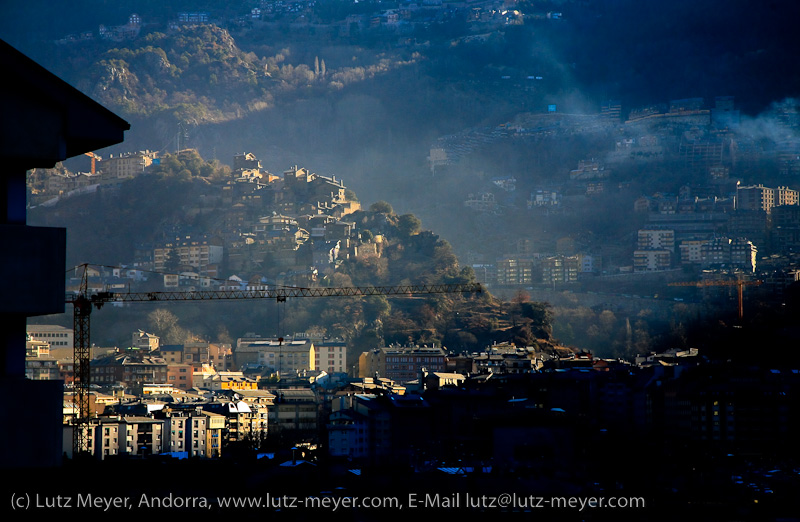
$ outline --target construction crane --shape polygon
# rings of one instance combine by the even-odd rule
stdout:
[[[90,375],[90,316],[93,308],[99,309],[107,303],[215,300],[272,299],[282,302],[291,297],[351,297],[384,295],[389,296],[410,296],[424,294],[469,293],[479,293],[483,290],[479,283],[452,284],[432,284],[381,286],[328,287],[309,288],[305,287],[284,287],[262,290],[220,290],[141,292],[100,292],[90,293],[88,287],[88,263],[75,268],[83,267],[78,293],[67,294],[66,302],[73,305],[74,349],[74,365],[73,388],[77,412],[74,423],[73,454],[77,455],[88,450],[86,429],[90,420],[89,407]]]
[[[87,152],[83,154],[91,158],[91,174],[95,174],[96,172],[96,161],[98,161],[102,160],[102,158],[96,154],[92,152]]]
[[[699,287],[722,286],[729,287],[736,286],[738,299],[738,317],[740,321],[743,317],[743,286],[757,286],[762,284],[762,281],[758,280],[739,280],[712,280],[688,282],[674,282],[669,284],[669,286],[688,286]]]

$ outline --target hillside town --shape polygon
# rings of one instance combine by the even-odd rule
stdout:
[[[761,293],[779,293],[798,278],[797,235],[800,200],[797,190],[784,185],[744,184],[729,172],[769,161],[783,178],[797,169],[794,142],[755,145],[740,129],[732,100],[719,98],[714,109],[705,109],[702,100],[674,101],[670,109],[632,116],[620,126],[618,111],[604,110],[595,116],[575,117],[557,114],[520,115],[520,121],[495,129],[487,140],[475,140],[477,130],[440,140],[428,157],[432,169],[455,168],[462,158],[498,139],[523,143],[528,139],[542,139],[541,132],[576,133],[615,132],[618,147],[604,158],[582,161],[559,182],[534,188],[525,202],[531,216],[574,215],[604,195],[615,194],[617,204],[630,206],[640,224],[627,245],[602,237],[587,239],[579,229],[570,235],[531,239],[519,236],[515,251],[473,252],[466,257],[481,283],[497,288],[534,287],[586,290],[656,276],[676,281],[692,277],[698,280],[740,279],[764,281]],[[141,279],[144,271],[172,272],[163,281],[164,287],[193,286],[208,287],[213,279],[229,279],[229,285],[242,287],[267,284],[310,284],[332,271],[340,260],[380,253],[381,235],[364,240],[351,216],[362,207],[341,180],[294,166],[278,175],[267,172],[252,152],[234,156],[231,176],[218,181],[190,213],[201,215],[215,212],[219,217],[205,229],[164,231],[161,243],[139,246],[129,259],[119,261],[125,268],[120,280]],[[72,194],[113,188],[160,163],[159,153],[146,150],[101,158],[93,154],[89,172],[49,171],[29,178],[30,204],[46,206]],[[632,197],[625,191],[629,181],[615,181],[614,171],[633,165],[652,165],[676,160],[678,172],[693,174],[672,193],[658,192]],[[484,194],[468,194],[464,206],[477,214],[490,214],[500,220],[519,204],[515,193],[529,185],[513,178],[493,179]],[[787,134],[797,126],[789,119],[784,123]],[[178,159],[197,153],[188,149],[177,153]],[[587,117],[596,122],[596,129],[586,123]],[[100,285],[114,285],[104,277]]]
[[[292,285],[309,285],[333,270],[341,260],[370,252],[375,253],[380,247],[380,235],[361,242],[355,222],[348,221],[348,216],[361,209],[361,205],[346,188],[341,180],[316,174],[302,167],[294,166],[278,176],[265,171],[253,153],[244,153],[234,157],[231,176],[214,184],[187,212],[188,216],[213,214],[213,220],[204,228],[184,226],[161,231],[162,242],[138,245],[127,260],[121,260],[119,269],[102,273],[94,269],[89,277],[92,289],[130,288],[131,284],[142,283],[155,272],[164,274],[157,283],[160,288],[251,288],[267,284],[266,270],[271,277],[269,284]],[[38,177],[35,172],[29,179],[31,205],[51,206],[61,199],[91,191],[115,190],[121,183],[158,166],[162,158],[149,150],[99,159],[92,156],[92,172],[67,172],[49,171]],[[175,154],[179,162],[188,157],[198,158],[196,150],[186,150]]]
[[[470,128],[459,134],[442,137],[431,146],[428,161],[433,175],[446,176],[471,167],[474,156],[489,152],[496,143],[509,143],[516,149],[544,142],[558,144],[577,136],[596,137],[602,143],[615,143],[615,149],[599,149],[570,169],[564,168],[547,182],[522,180],[517,177],[493,178],[484,183],[485,192],[465,194],[464,207],[499,224],[508,224],[524,201],[530,215],[550,223],[586,212],[587,208],[608,206],[610,201],[632,217],[627,226],[637,226],[624,244],[608,230],[603,237],[590,237],[584,230],[558,231],[544,236],[518,237],[514,249],[489,254],[475,249],[470,253],[477,277],[486,285],[558,288],[575,290],[598,289],[638,281],[642,292],[654,293],[646,281],[742,279],[769,282],[762,292],[779,293],[798,278],[797,240],[798,189],[780,184],[768,186],[758,178],[779,179],[786,183],[798,169],[798,125],[791,104],[777,105],[769,123],[775,127],[769,138],[751,134],[753,124],[742,118],[731,97],[719,96],[710,103],[695,97],[622,113],[619,102],[607,101],[596,114],[564,114],[554,105],[542,113],[519,114],[516,119],[491,128]],[[631,178],[629,173],[657,169],[667,164],[675,179],[668,192],[644,179]]]
[[[296,1],[270,0],[261,0],[258,6],[234,14],[229,10],[213,10],[181,11],[173,14],[169,19],[147,20],[136,13],[131,13],[125,24],[115,25],[100,24],[96,30],[64,35],[58,41],[59,45],[94,40],[122,41],[134,39],[144,30],[150,26],[166,27],[171,30],[186,26],[215,24],[224,27],[256,29],[286,24],[305,29],[312,27],[317,31],[326,31],[336,38],[357,37],[368,31],[378,31],[392,35],[402,43],[409,43],[418,28],[459,18],[466,18],[470,23],[487,31],[506,25],[522,24],[524,19],[561,21],[562,14],[556,10],[534,9],[524,13],[516,0],[486,0],[470,2],[444,2],[440,0],[430,0],[393,6],[371,5],[363,8],[355,5],[326,8],[313,0]],[[485,34],[468,38],[486,38]]]
[[[16,511],[75,509],[73,515],[263,516],[378,521],[419,516],[416,502],[336,510],[352,500],[425,497],[429,514],[465,520],[545,513],[533,504],[569,498],[581,507],[548,505],[547,520],[676,520],[793,520],[800,477],[800,358],[792,348],[800,338],[800,186],[800,123],[796,102],[774,103],[762,121],[741,116],[732,96],[681,99],[630,108],[610,99],[593,112],[567,88],[587,61],[586,43],[547,49],[518,30],[569,40],[627,9],[592,10],[581,0],[392,3],[260,0],[205,10],[173,6],[112,20],[106,8],[83,20],[97,29],[63,35],[46,31],[61,67],[89,72],[79,91],[0,40],[0,58],[10,79],[4,83],[0,157],[8,167],[0,200],[5,273],[0,384],[5,397],[2,466],[10,471],[5,505]],[[155,302],[222,293],[265,297],[275,290],[337,289],[396,283],[393,301],[378,293],[312,304],[286,316],[281,293],[265,307],[238,302],[228,308],[134,311],[124,296]],[[424,120],[459,111],[471,114],[432,126],[385,129],[386,157],[358,138],[374,131],[368,121],[391,122],[417,102]],[[406,56],[396,74],[349,92],[320,58],[356,79],[386,67],[397,48]],[[479,297],[419,296],[405,284],[418,277],[426,286],[479,281]],[[301,151],[324,172],[287,162],[272,173],[261,163],[278,133],[293,147],[269,159],[282,162]],[[137,125],[157,114],[154,135],[122,143],[133,126],[83,92],[101,93]],[[374,175],[387,199],[365,206],[345,183]],[[363,149],[327,170],[324,133]],[[389,197],[459,234],[456,249],[410,213],[394,212]],[[347,46],[282,49],[274,42],[318,37]],[[286,496],[319,500],[315,512],[289,509]],[[185,125],[194,117],[194,132],[213,122],[217,131],[190,143]],[[576,14],[588,12],[565,34],[562,11]],[[275,132],[245,122],[244,113],[269,121]],[[588,507],[587,500],[629,500],[627,505]],[[605,84],[586,100],[618,95]],[[483,500],[458,510],[462,492]],[[162,49],[166,35],[179,36],[181,47]],[[232,97],[210,100],[199,84]],[[228,31],[251,38],[240,51]],[[676,32],[686,30],[673,14],[664,23]],[[626,25],[651,29],[638,13]],[[384,102],[407,94],[410,101],[391,108]],[[534,47],[536,59],[508,57]],[[361,52],[376,59],[366,70],[359,62]],[[273,109],[297,101],[297,114]],[[380,107],[383,118],[357,118]],[[334,111],[347,125],[327,125]],[[486,505],[508,495],[513,505]],[[443,75],[427,78],[424,63]],[[80,256],[104,257],[81,266]],[[626,84],[630,76],[603,80]]]

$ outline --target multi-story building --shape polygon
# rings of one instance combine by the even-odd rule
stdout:
[[[726,267],[743,269],[749,272],[754,272],[756,267],[757,249],[753,243],[745,239],[739,238],[732,239],[724,237],[712,239],[704,243],[701,248],[702,265],[709,267]]]
[[[31,357],[50,356],[50,345],[48,342],[34,339],[29,335],[27,335],[26,344],[26,357]]]
[[[760,185],[754,186],[738,187],[737,192],[737,209],[748,210],[760,210],[769,213],[775,205],[774,190]]]
[[[60,368],[58,360],[50,355],[50,346],[48,342],[31,339],[29,334],[26,346],[25,375],[27,379],[34,380],[61,380]]]
[[[775,207],[772,213],[772,238],[775,251],[783,253],[800,251],[800,205]]]
[[[702,246],[708,242],[708,240],[698,239],[696,240],[687,240],[681,241],[679,245],[680,259],[681,264],[685,265],[688,264],[700,264],[702,261]]]
[[[126,416],[121,418],[119,426],[119,435],[120,453],[144,456],[161,454],[164,450],[164,425],[162,421],[151,417]]]
[[[174,410],[164,409],[147,416],[119,415],[106,415],[98,417],[85,427],[89,450],[95,458],[102,460],[123,454],[140,455],[151,455],[172,452],[186,453],[190,456],[212,458],[220,456],[223,444],[223,433],[226,428],[226,416],[199,409],[189,410]],[[74,429],[70,426],[65,428],[65,435]]]
[[[714,238],[704,243],[701,248],[701,252],[702,264],[705,266],[725,266],[729,264],[730,260],[730,246],[731,240],[728,238]]]
[[[800,192],[790,189],[787,187],[779,187],[775,189],[775,197],[774,195],[775,207],[787,205],[798,205],[800,202]]]
[[[126,153],[116,156],[112,154],[100,162],[99,167],[103,174],[104,178],[111,179],[131,178],[143,173],[146,168],[153,164],[153,160],[157,157],[157,153],[148,150],[142,151]]]
[[[665,270],[671,267],[673,254],[675,249],[675,234],[674,230],[652,228],[654,229],[643,229],[638,231],[637,242],[637,248],[634,252],[633,258],[635,271],[652,271]]]
[[[179,365],[184,364],[184,359],[183,355],[184,345],[161,345],[158,350],[157,355],[163,358],[168,365]]]
[[[730,264],[736,268],[740,268],[749,272],[755,272],[756,268],[758,248],[752,242],[742,238],[734,238],[730,244]]]
[[[237,366],[241,369],[249,366],[253,367],[258,366],[276,373],[292,373],[315,370],[317,357],[315,344],[308,339],[288,340],[269,340],[257,338],[253,339],[239,339],[234,357]]]
[[[192,365],[186,364],[168,364],[167,369],[167,379],[168,383],[177,389],[187,391],[193,387],[193,373],[194,369]]]
[[[580,256],[556,256],[545,258],[541,262],[542,283],[548,285],[578,282],[578,277],[582,270],[582,265]]]
[[[132,334],[132,340],[131,347],[146,351],[152,351],[158,349],[160,340],[160,338],[156,335],[147,333],[141,330],[139,330]]]
[[[272,432],[279,436],[287,432],[292,432],[302,438],[302,436],[315,433],[318,425],[318,407],[316,397],[311,389],[283,389],[271,391],[275,396],[275,404],[269,411],[269,425]]]
[[[328,453],[334,457],[345,457],[353,459],[362,459],[369,455],[372,441],[370,436],[371,432],[369,419],[364,415],[351,409],[340,409],[332,413],[329,417],[327,426],[328,438]]]
[[[643,229],[638,231],[637,242],[637,250],[666,250],[673,251],[675,247],[675,234],[673,230],[663,229]]]
[[[332,404],[332,412],[328,420],[328,441],[329,451],[332,456],[348,457],[354,459],[368,458],[373,459],[388,455],[391,451],[391,415],[377,395],[356,394],[338,397]]]
[[[419,379],[423,369],[433,372],[445,372],[447,364],[444,350],[438,347],[418,346],[403,346],[394,345],[387,347],[383,347],[362,353],[359,359],[359,378],[384,378],[402,384]]]
[[[345,342],[339,341],[322,340],[314,343],[315,349],[315,369],[332,373],[345,373],[348,371],[347,360],[347,346]]]
[[[495,266],[496,283],[499,285],[529,285],[534,283],[534,262],[532,259],[509,256],[497,260]]]
[[[223,435],[226,425],[226,419],[224,415],[204,410],[202,414],[206,416],[206,457],[211,458],[215,458],[221,455],[224,440]]]
[[[429,346],[391,346],[382,348],[385,370],[380,376],[401,383],[406,383],[413,380],[419,379],[422,369],[432,372],[446,372],[445,352],[442,347]]]
[[[73,329],[55,325],[27,325],[27,334],[31,340],[43,341],[48,343],[51,348],[74,348],[74,334]]]
[[[135,389],[141,388],[145,383],[162,384],[168,384],[168,364],[163,358],[150,355],[132,352],[125,352],[112,354],[104,357],[92,359],[90,369],[90,378],[93,383],[110,385],[119,383]]]
[[[185,364],[190,364],[196,369],[200,369],[203,365],[208,364],[212,365],[218,370],[227,370],[231,369],[232,359],[232,351],[229,344],[210,343],[202,341],[195,341],[183,343],[181,353],[182,357],[181,362]]]
[[[709,135],[694,133],[685,133],[682,137],[679,146],[679,155],[683,163],[684,167],[698,173],[704,173],[708,172],[709,168],[728,162],[730,153],[730,138],[714,135]]]
[[[769,188],[760,184],[753,186],[738,187],[737,192],[737,201],[736,208],[746,210],[761,210],[769,214],[772,212],[773,208],[785,205],[798,205],[800,202],[800,192],[787,187]]]
[[[176,345],[163,345],[159,347],[157,354],[165,359],[168,364],[185,364],[193,367],[196,371],[201,369],[204,365],[209,365],[218,370],[228,370],[232,369],[232,351],[229,344],[224,344],[201,342],[188,342],[184,344]]]
[[[211,403],[203,406],[203,411],[221,415],[225,420],[225,425],[221,438],[226,442],[232,442],[250,440],[257,443],[266,439],[269,422],[269,409],[266,405],[258,404],[250,404],[241,400],[232,400]]]
[[[186,453],[192,457],[204,457],[208,455],[207,442],[208,442],[207,433],[209,418],[200,411],[169,411],[164,414],[164,452],[179,453]]]
[[[90,440],[89,448],[93,448],[94,455],[101,460],[120,454],[120,443],[125,442],[124,439],[120,439],[120,419],[117,417],[101,417],[93,427],[93,445]]]
[[[194,238],[189,236],[165,242],[155,247],[153,251],[153,262],[155,271],[165,272],[174,271],[189,267],[195,269],[199,275],[213,278],[219,275],[219,266],[223,260],[224,248],[220,242],[207,237]]]
[[[762,210],[745,210],[737,209],[729,214],[728,229],[728,234],[732,237],[739,237],[748,239],[758,246],[763,248],[766,244],[768,221],[766,212]],[[774,208],[772,212],[772,219],[774,224],[776,214],[780,209],[787,208],[795,208],[800,209],[800,206],[795,205],[791,207],[784,206]]]
[[[668,250],[635,250],[633,259],[634,271],[653,271],[666,270],[671,268],[672,252]]]

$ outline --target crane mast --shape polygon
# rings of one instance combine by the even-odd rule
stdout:
[[[77,413],[74,421],[73,452],[76,456],[88,450],[88,428],[90,419],[89,404],[90,378],[90,320],[93,307],[99,309],[107,303],[157,302],[211,300],[272,299],[282,302],[288,298],[301,297],[354,297],[383,295],[388,296],[410,296],[426,294],[479,293],[483,290],[479,283],[449,284],[427,284],[384,286],[324,287],[285,287],[257,290],[217,290],[138,292],[102,292],[88,293],[88,264],[83,266],[79,292],[66,295],[66,302],[73,305],[74,343],[74,373],[73,386]]]

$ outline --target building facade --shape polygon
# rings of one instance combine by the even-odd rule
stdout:
[[[43,341],[48,343],[51,348],[74,348],[74,334],[73,329],[55,325],[27,325],[27,334],[31,340]]]

